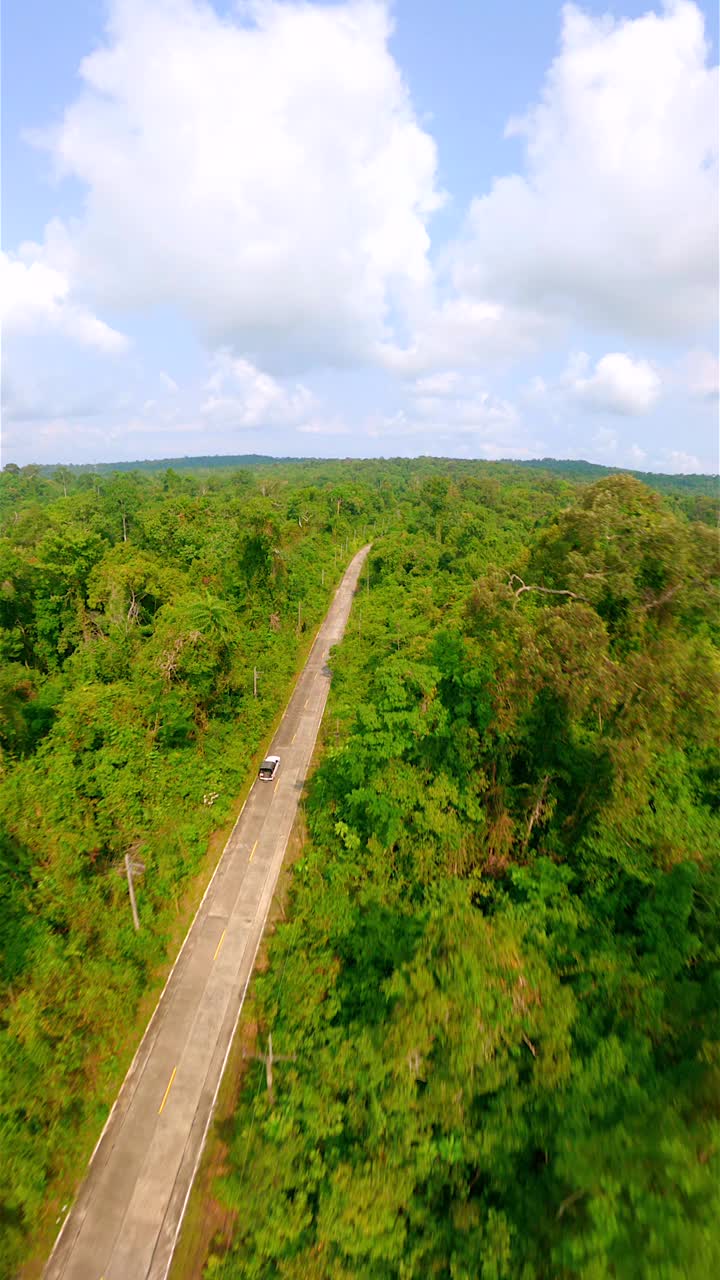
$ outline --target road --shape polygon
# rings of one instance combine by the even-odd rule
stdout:
[[[268,752],[281,756],[280,772],[272,783],[255,781],[194,919],[92,1157],[83,1183],[64,1224],[44,1274],[49,1280],[162,1280],[166,1277],[279,874],[327,700],[330,678],[327,661],[330,648],[342,637],[368,547],[355,555],[340,585]]]

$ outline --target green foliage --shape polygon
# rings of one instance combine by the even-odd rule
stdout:
[[[6,515],[0,534],[0,883],[3,899],[0,939],[0,1255],[9,1270],[23,1254],[49,1199],[91,1150],[117,1079],[115,1057],[127,1060],[127,1036],[140,998],[162,965],[181,896],[201,865],[209,835],[226,817],[296,670],[302,633],[323,617],[335,581],[359,535],[351,512],[334,532],[326,526],[337,505],[331,484],[284,481],[272,502],[253,478],[240,485],[233,475],[219,477],[212,487],[195,476],[130,474],[95,477],[63,470],[46,479],[26,469],[0,476]],[[260,585],[248,581],[241,550],[260,523],[272,529],[273,568]],[[146,870],[138,888],[141,933],[133,931],[121,868],[123,853],[139,844]],[[371,489],[357,496],[357,509],[372,515],[377,506]],[[259,670],[259,697],[253,697],[253,667]]]
[[[705,1277],[720,1266],[718,1150],[720,1135],[720,818],[716,718],[720,680],[715,630],[717,585],[701,530],[630,477],[607,478],[575,494],[486,491],[420,474],[391,531],[375,540],[369,563],[369,592],[359,596],[347,638],[335,655],[326,756],[312,783],[308,806],[311,841],[295,871],[290,919],[274,936],[269,970],[255,982],[256,1017],[288,1060],[278,1065],[274,1100],[267,1097],[259,1067],[242,1090],[221,1198],[237,1215],[232,1246],[208,1258],[207,1276],[358,1277]]]
[[[304,630],[320,620],[351,548],[373,541],[344,642],[335,650],[324,756],[307,800],[310,841],[295,868],[289,917],[272,938],[269,968],[255,981],[255,1015],[279,1059],[272,1100],[254,1063],[239,1100],[220,1196],[238,1214],[232,1247],[207,1259],[208,1276],[569,1280],[573,1277],[708,1277],[720,1268],[718,1155],[720,1148],[720,781],[717,569],[708,478],[652,478],[655,488],[578,463],[547,467],[420,460],[369,463],[245,460],[243,471],[206,458],[200,468],[6,469],[0,477],[0,891],[0,1146],[2,1255],[10,1267],[28,1251],[28,1233],[97,1137],[136,1005],[164,960],[178,905],[289,688]],[[129,846],[141,848],[140,933],[134,934],[118,865]]]

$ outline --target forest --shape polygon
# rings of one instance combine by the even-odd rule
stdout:
[[[286,919],[277,925],[252,996],[260,1046],[270,1033],[281,1062],[269,1097],[261,1062],[248,1062],[229,1141],[227,1168],[213,1192],[233,1217],[233,1231],[210,1245],[206,1277],[518,1279],[704,1277],[720,1273],[720,746],[717,729],[720,625],[716,487],[710,478],[636,477],[573,467],[417,460],[265,462],[223,467],[203,458],[193,467],[138,470],[5,468],[0,478],[0,1255],[9,1276],[29,1272],[83,1171],[133,1051],[142,999],[157,989],[215,832],[229,821],[352,551],[373,544],[345,639],[332,655],[333,679],[322,754],[304,802],[309,839],[294,867]],[[143,858],[135,932],[120,869],[128,848]]]

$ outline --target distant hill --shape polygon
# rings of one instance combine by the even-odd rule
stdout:
[[[422,462],[431,465],[446,462],[465,471],[476,469],[485,474],[500,466],[505,473],[509,469],[551,473],[575,482],[592,482],[605,476],[619,473],[632,475],[658,491],[689,495],[700,494],[717,497],[720,485],[718,476],[703,474],[669,474],[639,471],[593,463],[583,460],[546,458],[529,460],[500,459],[496,461],[423,457]],[[250,468],[310,463],[339,465],[345,462],[361,467],[364,462],[374,466],[386,462],[408,462],[412,459],[329,459],[302,457],[275,457],[268,455],[248,454],[244,455],[211,455],[85,464],[66,464],[71,471],[104,474],[115,472],[199,471],[238,468]],[[45,475],[51,475],[60,464],[43,464],[35,469]]]
[[[278,463],[285,463],[300,460],[293,458],[276,458],[264,455],[250,454],[248,455],[213,455],[192,457],[152,459],[103,463],[67,464],[42,464],[39,469],[44,474],[51,474],[58,465],[66,465],[70,471],[103,474],[113,472],[130,472],[134,471],[147,472],[170,470],[201,470],[217,468],[248,467]]]
[[[654,489],[690,492],[717,493],[720,482],[718,476],[699,473],[695,474],[670,474],[646,472],[619,467],[611,467],[582,460],[559,460],[551,458],[544,458],[539,460],[519,461],[515,465],[524,469],[543,470],[562,475],[574,480],[591,482],[612,474],[631,474]]]

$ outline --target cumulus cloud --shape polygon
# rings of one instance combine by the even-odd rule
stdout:
[[[234,357],[228,352],[220,352],[214,358],[212,370],[205,387],[207,394],[200,408],[201,416],[215,424],[226,424],[241,428],[251,428],[259,426],[285,426],[295,424],[315,410],[317,403],[315,396],[304,385],[297,383],[289,387],[257,368],[249,360]]]
[[[64,272],[40,260],[25,262],[21,258],[0,252],[0,320],[4,336],[36,336],[44,334],[54,334],[110,354],[123,353],[129,345],[127,337],[98,318],[85,306],[70,298],[70,281]]]
[[[425,288],[429,278],[427,219],[441,201],[435,185],[436,152],[433,140],[417,123],[405,82],[387,46],[392,29],[385,5],[374,0],[352,0],[330,6],[263,0],[222,17],[200,0],[112,0],[105,43],[81,63],[82,92],[56,127],[34,138],[51,152],[58,173],[79,179],[88,191],[83,217],[67,231],[63,254],[70,261],[77,290],[100,306],[139,308],[160,303],[176,305],[193,321],[210,347],[227,346],[275,369],[362,359],[386,334],[387,309],[406,292]]]
[[[589,364],[587,355],[582,353],[575,357],[560,383],[569,390],[575,401],[593,410],[623,415],[636,415],[645,414],[655,406],[661,392],[662,384],[660,376],[648,361],[641,359],[635,360],[624,353],[609,353],[597,361],[594,371],[588,376],[583,375]]]
[[[511,121],[506,132],[525,138],[526,172],[496,179],[489,194],[473,201],[462,236],[450,253],[454,286],[463,294],[565,317],[593,328],[638,337],[683,338],[716,319],[718,187],[717,68],[708,67],[702,12],[688,0],[673,0],[662,11],[629,20],[587,15],[571,4],[564,7],[561,48],[547,75],[540,101],[521,119]]]
[[[701,462],[697,456],[680,450],[666,450],[663,454],[665,464],[671,472],[683,474],[696,474],[701,473],[702,469]]]
[[[127,338],[98,317],[168,307],[188,317],[213,364],[204,386],[179,387],[169,373],[139,369],[130,430],[191,430],[229,440],[235,428],[287,428],[286,439],[350,433],[450,451],[473,449],[483,456],[538,456],[548,445],[529,436],[524,418],[553,429],[556,450],[568,423],[587,434],[571,447],[616,450],[613,460],[635,456],[615,431],[592,439],[599,421],[584,409],[620,416],[670,413],[672,395],[704,425],[717,383],[717,363],[708,351],[682,356],[683,345],[706,343],[717,312],[717,70],[708,68],[701,13],[690,0],[669,0],[662,11],[631,20],[591,17],[570,4],[563,11],[561,46],[537,102],[506,131],[525,142],[522,171],[476,189],[460,238],[430,255],[429,226],[441,199],[434,141],[415,115],[407,86],[390,51],[390,4],[380,0],[249,0],[214,7],[205,0],[109,0],[103,42],[80,64],[80,91],[55,126],[33,137],[49,153],[58,177],[69,176],[84,195],[76,218],[49,223],[43,243],[0,258],[6,335],[56,334],[105,354],[125,350]],[[364,425],[359,405],[320,403],[309,388],[340,385],[323,368],[374,364],[373,385],[391,391]],[[574,358],[563,375],[528,366],[528,356],[553,349],[559,370],[572,324],[575,344],[594,353]],[[493,375],[520,361],[527,390],[494,395]],[[18,415],[40,418],[46,398],[25,387],[13,397]],[[661,367],[631,352],[658,352],[657,337],[676,340]],[[636,429],[654,464],[676,465]],[[63,417],[73,398],[55,388],[57,415]],[[685,447],[704,450],[689,434]]]
[[[588,446],[584,454],[590,461],[598,461],[605,465],[641,470],[648,460],[648,452],[636,443],[626,444],[615,429],[604,427],[594,433],[588,442]]]
[[[649,413],[657,404],[665,389],[666,379],[650,361],[620,352],[609,353],[599,358],[594,365],[586,352],[580,351],[569,356],[564,371],[555,377],[534,376],[521,392],[521,399],[531,408],[548,410],[567,418],[569,411],[578,407],[594,412],[625,416],[637,416]]]
[[[641,468],[643,463],[647,460],[648,455],[646,450],[642,449],[637,443],[632,443],[627,451],[627,455],[631,463],[634,468]]]
[[[455,370],[442,370],[435,374],[419,378],[407,386],[407,400],[404,406],[393,413],[377,414],[366,420],[361,433],[372,439],[382,439],[390,449],[414,443],[421,452],[451,456],[508,457],[524,458],[541,455],[545,447],[544,442],[531,436],[516,405],[511,401],[490,392],[478,375],[459,373]]]
[[[437,376],[419,379],[414,386],[409,408],[416,424],[421,424],[423,430],[466,432],[480,436],[491,434],[502,437],[512,434],[519,424],[519,416],[516,406],[508,400],[492,395],[477,377],[461,378],[451,370]]]
[[[391,341],[379,344],[377,350],[378,361],[389,370],[405,376],[414,376],[451,364],[461,368],[498,366],[535,350],[541,341],[549,336],[555,326],[552,319],[533,309],[505,305],[499,302],[460,297],[447,299],[436,305],[414,301],[411,319],[413,331],[410,341],[404,347]]]

